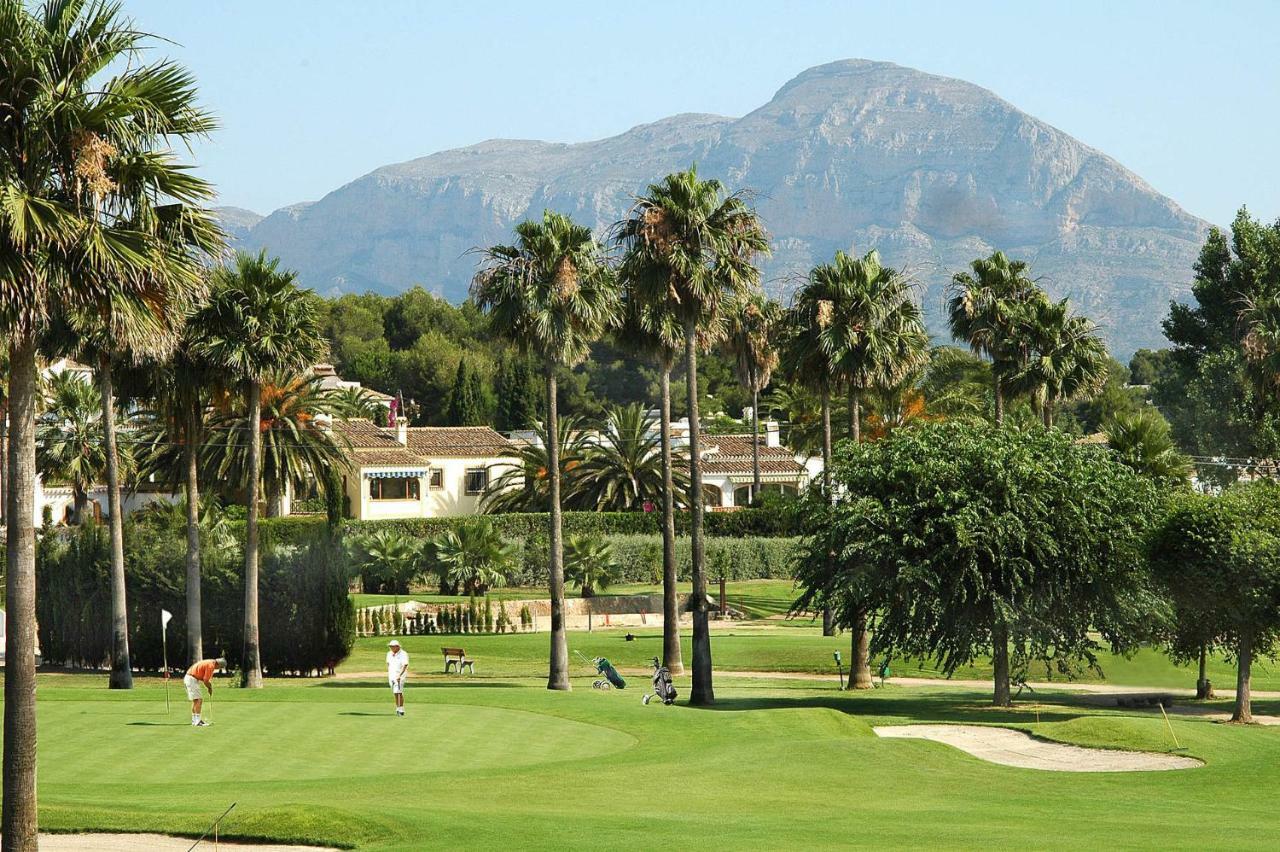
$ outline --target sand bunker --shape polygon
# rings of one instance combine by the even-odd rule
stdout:
[[[1190,757],[1151,753],[1088,748],[1039,740],[1022,731],[1005,728],[970,725],[907,725],[874,727],[875,733],[882,737],[927,739],[951,745],[985,761],[1014,767],[1071,772],[1105,772],[1152,771],[1195,768],[1203,763]]]
[[[185,852],[193,845],[194,839],[151,834],[87,833],[83,834],[42,834],[39,841],[41,850],[46,852]],[[239,843],[220,840],[218,844],[219,848],[259,852],[330,852],[326,848],[309,846]],[[213,838],[209,839],[199,845],[198,850],[214,848]]]

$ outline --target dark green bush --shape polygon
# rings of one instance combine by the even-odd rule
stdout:
[[[354,638],[355,614],[347,593],[349,582],[345,557],[329,541],[317,540],[308,546],[263,548],[260,583],[260,622],[263,669],[272,674],[301,674],[327,670],[347,656]],[[44,537],[37,551],[37,612],[43,660],[56,665],[97,667],[108,659],[110,620],[108,548],[105,528],[92,524]],[[125,531],[131,655],[135,668],[158,671],[162,665],[161,608],[174,615],[168,629],[170,666],[185,666],[185,530],[158,514],[130,519]],[[224,655],[234,663],[242,652],[243,612],[242,560],[238,547],[231,552],[207,552],[202,555],[202,628],[205,656]]]

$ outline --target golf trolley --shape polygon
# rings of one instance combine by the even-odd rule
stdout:
[[[657,697],[665,705],[670,705],[674,703],[678,694],[673,685],[669,669],[661,664],[658,658],[654,656],[652,663],[654,670],[652,677],[652,693],[646,693],[642,698],[643,704],[648,705],[653,698]]]
[[[589,662],[595,666],[596,673],[602,676],[593,681],[592,688],[600,690],[608,690],[613,688],[626,689],[626,682],[606,657],[591,658]],[[584,662],[588,661],[584,654],[574,651]]]

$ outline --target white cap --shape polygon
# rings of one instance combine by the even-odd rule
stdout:
[[[389,647],[399,647],[400,645],[399,641],[395,639],[391,639],[388,644]]]

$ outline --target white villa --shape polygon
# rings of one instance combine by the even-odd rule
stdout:
[[[373,519],[443,517],[477,514],[481,512],[480,500],[490,480],[518,463],[515,445],[490,427],[408,427],[402,422],[395,428],[379,427],[367,419],[335,421],[332,428],[341,433],[352,446],[352,467],[343,479],[351,517],[362,520]]]

